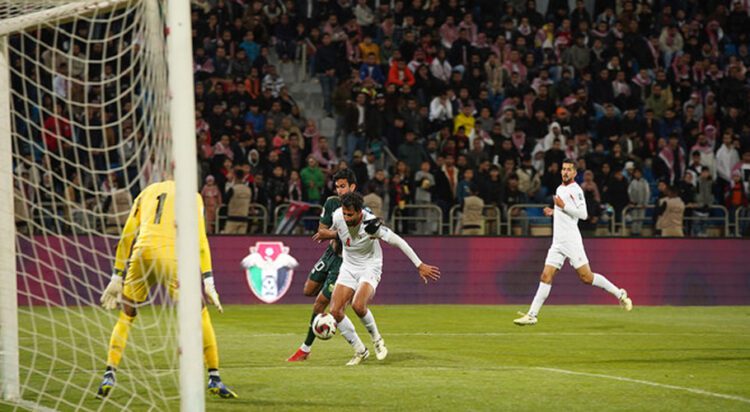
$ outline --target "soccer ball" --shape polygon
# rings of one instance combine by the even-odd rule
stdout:
[[[327,340],[331,338],[335,335],[337,328],[337,323],[333,316],[329,313],[323,313],[317,315],[314,319],[312,325],[312,330],[316,337],[322,340]]]

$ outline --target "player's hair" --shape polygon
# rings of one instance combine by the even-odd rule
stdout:
[[[359,193],[355,192],[351,192],[346,194],[341,197],[341,203],[342,207],[351,208],[358,212],[362,210],[364,202],[363,197]]]
[[[350,169],[346,168],[347,169],[342,169],[338,171],[333,175],[333,179],[334,183],[339,180],[343,179],[347,181],[348,184],[357,184],[356,174]]]
[[[561,164],[565,164],[566,163],[575,165],[575,161],[569,158],[566,158],[562,160]]]

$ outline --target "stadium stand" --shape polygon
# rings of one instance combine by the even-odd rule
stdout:
[[[655,235],[674,218],[685,229],[672,235],[699,236],[750,235],[750,135],[748,85],[750,10],[745,1],[579,1],[570,9],[567,1],[359,0],[193,0],[194,60],[197,138],[202,190],[212,232],[220,233],[230,209],[250,216],[247,232],[264,232],[275,224],[276,210],[287,210],[290,202],[321,204],[332,191],[329,176],[342,166],[354,169],[361,190],[406,234],[463,233],[460,223],[467,197],[482,199],[486,224],[472,225],[471,234],[544,234],[549,222],[539,213],[560,183],[559,167],[564,157],[577,161],[577,180],[586,194],[590,218],[582,228],[594,235]],[[54,145],[54,133],[75,133],[49,118],[26,130],[44,130],[40,144]],[[83,184],[116,186],[118,176],[103,176]],[[55,168],[28,152],[37,169]],[[20,91],[24,82],[13,78],[12,87]],[[17,173],[39,173],[33,170],[17,167]],[[429,220],[436,214],[440,229]]]

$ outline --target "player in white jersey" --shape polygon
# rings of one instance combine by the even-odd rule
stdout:
[[[528,312],[521,317],[514,320],[515,324],[520,326],[536,324],[539,311],[550,292],[553,279],[567,258],[576,271],[582,282],[601,288],[615,296],[626,311],[632,310],[632,302],[625,289],[620,289],[600,274],[592,272],[589,266],[578,225],[579,219],[587,219],[588,215],[583,191],[575,181],[576,169],[573,160],[564,159],[562,170],[562,184],[557,189],[554,198],[554,209],[548,207],[544,209],[544,215],[553,217],[553,241],[546,258],[538,289]]]
[[[331,312],[338,324],[338,328],[344,337],[354,347],[355,355],[346,365],[357,365],[370,356],[369,352],[357,334],[354,325],[345,314],[346,307],[351,300],[353,309],[372,337],[377,359],[384,360],[388,352],[368,305],[374,295],[382,274],[383,258],[379,239],[399,248],[414,264],[425,283],[429,280],[437,280],[440,275],[439,269],[422,262],[406,241],[389,229],[380,225],[380,220],[367,210],[363,210],[363,197],[355,192],[344,194],[341,199],[342,206],[334,212],[331,229],[320,229],[312,239],[320,241],[334,238],[337,234],[343,245],[343,261],[332,297]]]

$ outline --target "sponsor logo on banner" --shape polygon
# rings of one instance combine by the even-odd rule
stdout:
[[[257,298],[266,303],[274,303],[283,297],[289,289],[293,278],[294,268],[298,266],[297,260],[289,254],[290,249],[281,242],[277,241],[259,241],[253,246],[249,248],[250,253],[242,261],[242,266],[245,270],[245,274],[248,286],[252,292]]]

